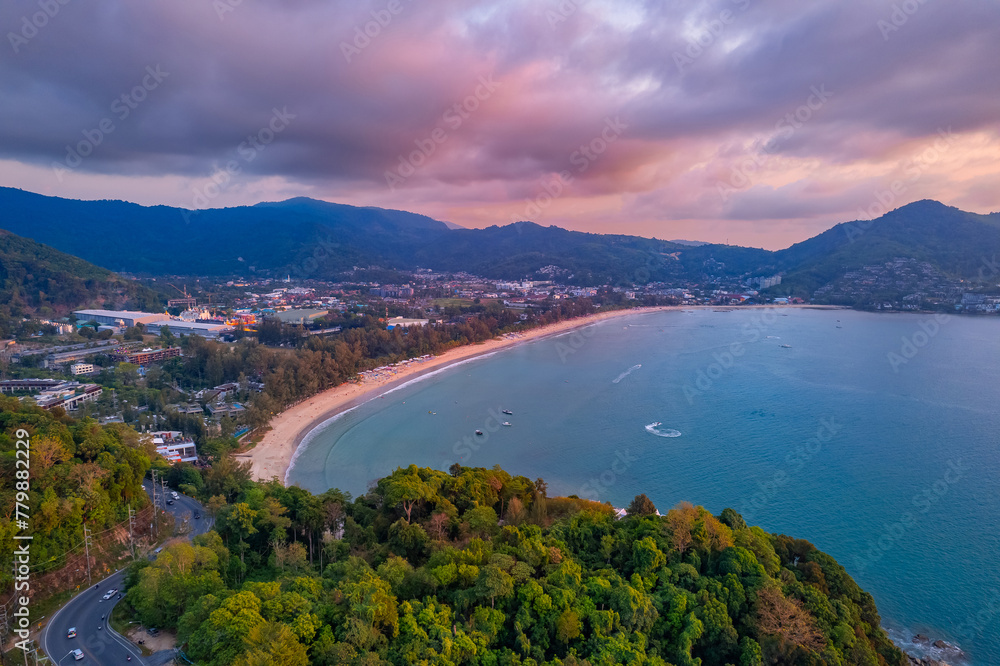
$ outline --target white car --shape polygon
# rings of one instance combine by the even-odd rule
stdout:
[[[110,599],[117,593],[117,589],[115,588],[111,588],[111,589],[107,591],[103,597],[104,601]]]
[[[81,649],[76,649],[70,652],[73,654],[75,660],[80,660],[84,659],[84,654]]]

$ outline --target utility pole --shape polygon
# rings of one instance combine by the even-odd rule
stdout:
[[[84,532],[85,542],[85,556],[87,565],[88,579],[88,586],[92,583],[91,572],[90,560],[89,556],[90,536],[86,524],[84,524],[83,528]]]
[[[153,510],[152,514],[154,534],[154,538],[158,536],[157,506],[156,495],[156,480],[157,470],[151,470],[152,478],[152,488]]]
[[[128,508],[129,532],[131,549],[134,558],[136,549],[134,534],[134,527],[135,513],[132,509],[129,503]]]

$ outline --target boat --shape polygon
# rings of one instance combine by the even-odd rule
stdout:
[[[781,344],[783,345],[779,345],[783,348],[791,348],[791,345],[785,344]]]
[[[512,415],[513,413],[511,410],[505,409],[501,411],[503,412],[501,413],[508,415]]]
[[[482,430],[478,430],[478,428],[475,432],[475,433],[477,436],[481,436],[484,434]]]
[[[651,424],[650,423],[650,427],[657,427],[663,424],[660,422],[655,422]]]
[[[503,426],[510,427],[512,424],[509,422],[506,421],[501,424]]]

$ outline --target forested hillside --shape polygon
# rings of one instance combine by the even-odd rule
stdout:
[[[71,310],[93,304],[105,304],[112,308],[129,306],[133,309],[159,309],[163,303],[153,291],[134,282],[123,279],[108,270],[29,239],[0,230],[0,336],[9,335],[17,320],[26,315],[36,314],[48,317],[64,316]]]
[[[30,488],[27,514],[30,518],[32,573],[36,577],[64,566],[68,556],[82,553],[84,523],[94,535],[128,519],[128,506],[137,511],[151,504],[141,484],[156,454],[152,445],[141,441],[138,433],[123,424],[100,425],[89,419],[77,421],[64,416],[61,409],[48,412],[10,397],[0,396],[0,476],[5,480],[0,489],[0,507],[4,508],[0,522],[0,562],[11,563],[15,541],[10,537],[18,532],[14,520],[17,432],[23,429],[30,444]],[[5,565],[0,571],[0,596],[6,595],[11,589],[11,568]]]
[[[175,629],[187,655],[197,663],[218,666],[384,664],[651,664],[683,666],[787,664],[902,665],[906,658],[886,639],[872,597],[859,588],[841,566],[807,542],[750,527],[730,508],[717,517],[702,508],[682,503],[661,517],[645,496],[637,496],[626,519],[615,520],[610,506],[573,498],[547,498],[544,482],[494,469],[453,467],[449,473],[413,466],[397,471],[354,500],[334,489],[318,496],[274,482],[256,484],[230,460],[227,482],[216,473],[204,480],[193,467],[177,473],[210,505],[218,530],[165,550],[155,562],[137,562],[129,573],[126,600],[145,624]]]

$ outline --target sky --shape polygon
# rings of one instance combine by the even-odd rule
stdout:
[[[839,222],[874,217],[912,201],[931,198],[979,214],[1000,210],[1000,6],[996,0],[721,0],[710,2],[607,0],[350,0],[101,0],[8,0],[0,8],[0,185],[69,198],[111,199],[194,208],[245,205],[302,196],[356,205],[404,209],[472,228],[525,220],[583,231],[718,242],[778,249],[807,238]]]

